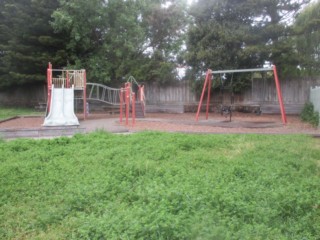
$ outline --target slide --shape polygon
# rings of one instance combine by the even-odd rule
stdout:
[[[54,88],[54,85],[52,85],[51,104],[50,112],[44,121],[43,126],[66,126],[79,125],[79,121],[74,113],[74,88],[67,88],[69,89],[61,88]]]

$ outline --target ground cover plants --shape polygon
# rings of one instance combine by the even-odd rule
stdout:
[[[316,111],[315,112],[313,103],[309,102],[307,102],[304,106],[304,107],[300,115],[301,120],[309,123],[313,126],[315,127],[319,126],[319,112]]]
[[[16,108],[4,107],[0,107],[0,120],[2,120],[18,116],[27,115],[41,115],[41,113],[37,112],[33,109],[29,108]]]
[[[48,140],[17,140],[0,142],[0,239],[320,239],[320,178],[320,140],[303,135],[194,135],[171,133],[144,132],[128,135],[114,135],[101,132],[85,135],[76,135],[71,138],[60,138]]]

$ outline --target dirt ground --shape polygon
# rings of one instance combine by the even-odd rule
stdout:
[[[138,119],[134,127],[129,128],[133,131],[150,130],[154,130],[172,132],[186,132],[209,133],[256,133],[279,134],[297,133],[320,134],[320,128],[314,128],[309,124],[301,122],[299,116],[287,116],[287,124],[285,125],[282,123],[280,115],[269,115],[265,114],[258,116],[254,114],[239,113],[235,113],[234,112],[230,123],[229,119],[219,114],[210,113],[207,121],[204,113],[200,115],[197,122],[195,113],[189,113],[187,114],[148,114],[147,119]]]
[[[195,113],[174,114],[164,113],[148,113],[145,118],[137,118],[134,127],[130,118],[127,126],[125,118],[121,124],[119,121],[119,115],[113,115],[105,113],[92,114],[84,121],[81,115],[78,116],[80,121],[80,127],[85,128],[87,133],[99,129],[103,129],[112,132],[134,132],[146,130],[151,130],[171,132],[206,133],[254,133],[277,134],[307,134],[320,135],[320,128],[314,128],[309,124],[301,122],[299,116],[287,115],[287,124],[282,124],[281,115],[275,115],[263,114],[259,116],[251,113],[233,113],[232,121],[219,114],[210,113],[207,121],[204,113],[200,115],[197,122]],[[42,128],[44,117],[21,117],[0,123],[0,130],[9,129],[23,129]]]

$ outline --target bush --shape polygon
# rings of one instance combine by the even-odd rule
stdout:
[[[311,102],[307,102],[304,106],[304,107],[300,115],[302,121],[304,121],[310,123],[312,126],[317,127],[319,124],[319,112],[315,111],[314,112],[314,107],[312,103]]]

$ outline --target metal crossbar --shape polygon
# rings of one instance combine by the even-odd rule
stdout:
[[[231,73],[237,73],[250,72],[267,71],[273,71],[273,68],[254,68],[252,69],[243,69],[227,70],[222,70],[212,71],[212,74],[216,74]]]

